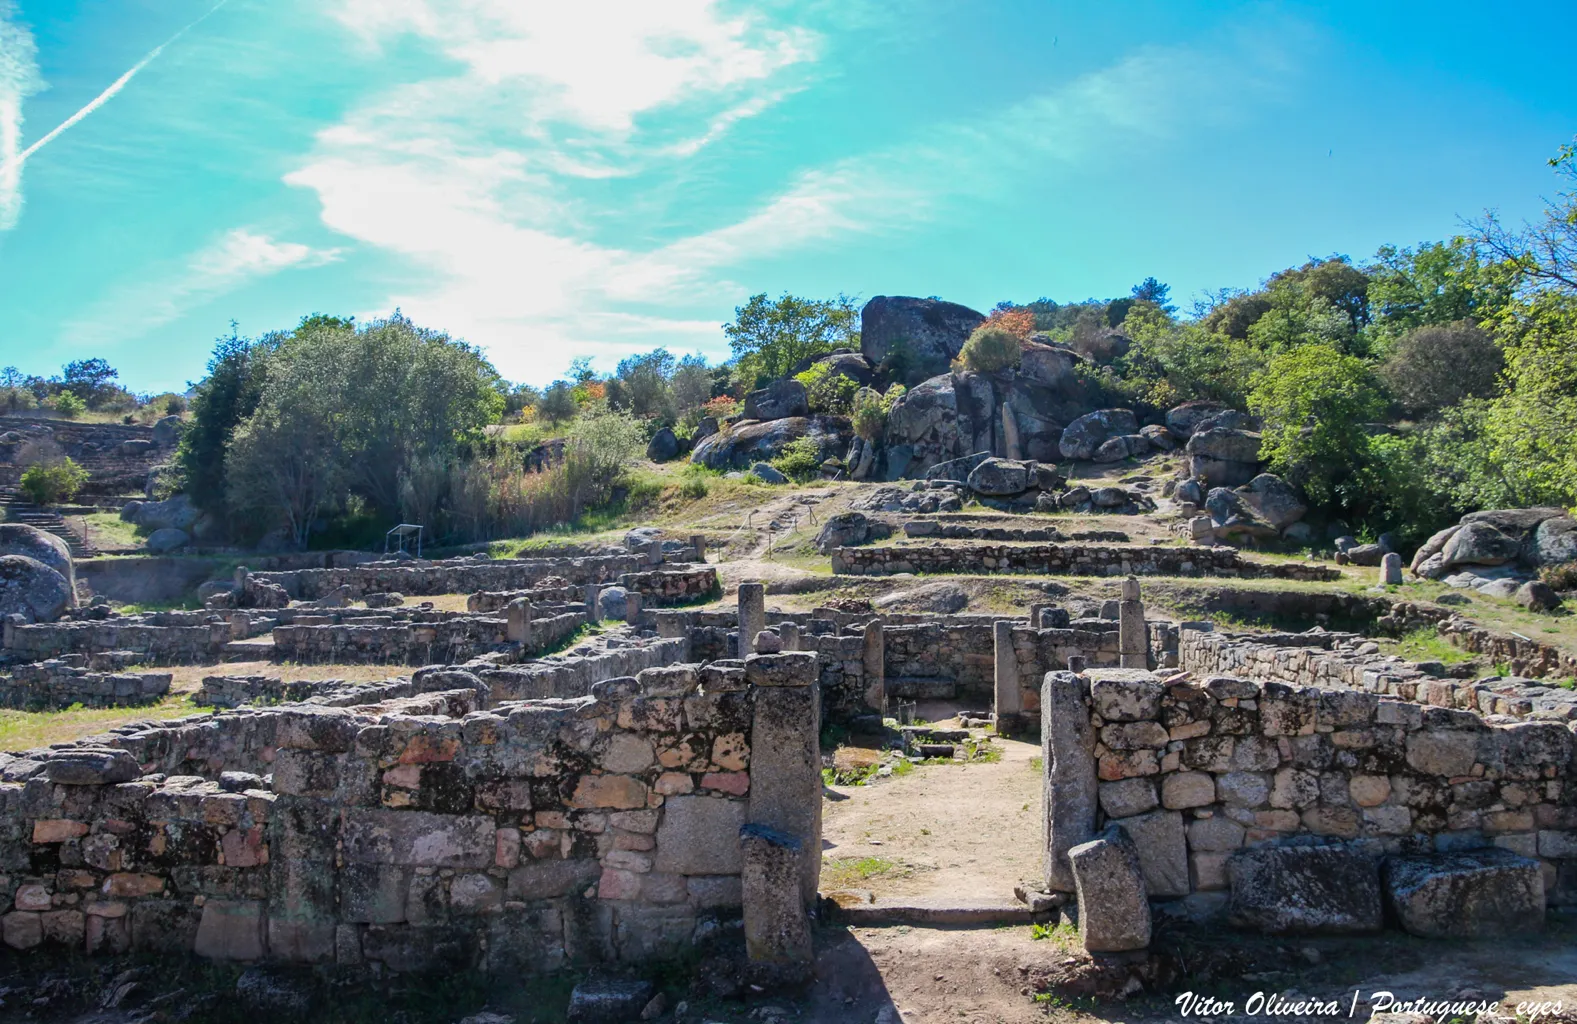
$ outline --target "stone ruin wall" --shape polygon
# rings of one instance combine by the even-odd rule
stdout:
[[[528,656],[556,645],[588,623],[583,610],[529,620],[529,636],[520,641],[511,641],[506,619],[477,616],[462,616],[431,623],[396,623],[386,617],[368,616],[353,624],[277,625],[272,632],[275,659],[310,663],[367,663],[419,665],[460,662],[519,643],[521,647],[510,652],[515,656]]]
[[[1370,693],[1221,676],[1167,685],[1145,672],[1106,670],[1080,675],[1064,672],[1047,675],[1042,710],[1047,779],[1048,882],[1054,891],[1073,890],[1067,851],[1113,821],[1123,826],[1138,847],[1144,881],[1151,897],[1192,897],[1200,906],[1218,910],[1225,903],[1229,860],[1239,850],[1318,836],[1348,844],[1372,856],[1439,853],[1498,846],[1536,861],[1550,905],[1577,905],[1577,788],[1572,784],[1574,739],[1568,724],[1560,721],[1490,722],[1473,711],[1427,706]]]
[[[1287,562],[1252,563],[1231,547],[1117,546],[1038,544],[1008,545],[947,545],[935,543],[836,548],[831,559],[835,575],[891,575],[897,573],[1022,573],[1052,575],[1110,576],[1146,575],[1266,578],[1302,581],[1329,581],[1341,578],[1339,570],[1323,565]]]
[[[555,575],[574,585],[596,584],[611,585],[623,574],[644,575],[655,569],[648,555],[634,553],[573,558],[551,558],[441,562],[420,564],[382,562],[347,567],[252,573],[256,579],[283,587],[292,599],[310,601],[343,591],[353,600],[363,599],[367,594],[396,592],[408,595],[418,595],[529,590],[541,579]],[[708,570],[696,569],[698,575]]]
[[[806,653],[752,657],[745,666],[675,666],[600,683],[588,698],[507,703],[490,712],[474,711],[474,690],[350,710],[300,706],[208,716],[0,759],[1,937],[13,949],[52,944],[89,952],[191,952],[217,959],[375,964],[388,970],[465,969],[518,973],[552,970],[571,962],[636,962],[680,954],[717,919],[744,915],[751,936],[751,900],[782,902],[784,893],[750,890],[748,825],[788,835],[794,850],[820,847],[820,787],[814,659]],[[795,856],[800,891],[787,894],[790,903],[813,899],[820,856]]]
[[[589,694],[596,683],[613,678],[639,675],[643,670],[699,660],[690,654],[683,638],[637,638],[593,654],[582,656],[554,656],[521,664],[462,664],[454,667],[474,672],[490,688],[489,700],[500,701],[580,697]]]
[[[66,708],[76,704],[96,708],[133,706],[156,702],[169,693],[172,677],[171,673],[109,673],[92,671],[81,664],[86,659],[73,655],[70,660],[52,659],[13,667],[10,676],[0,676],[0,706],[23,709],[48,708]]]

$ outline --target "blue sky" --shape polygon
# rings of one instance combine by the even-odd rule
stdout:
[[[1577,131],[1577,94],[1565,79],[1577,6],[1531,3],[1502,18],[1470,3],[1308,4],[1011,0],[772,0],[750,4],[676,0],[229,0],[213,10],[213,0],[0,0],[0,362],[50,374],[69,358],[108,357],[134,390],[162,391],[198,378],[216,335],[289,327],[310,311],[373,317],[394,309],[483,346],[506,378],[545,384],[581,354],[608,370],[621,356],[655,347],[726,355],[719,326],[750,293],[938,295],[985,309],[997,301],[1118,295],[1149,274],[1169,283],[1183,306],[1209,288],[1244,286],[1308,257],[1446,237],[1488,206],[1513,219],[1533,215],[1555,183],[1543,161]],[[116,92],[25,159],[16,158],[134,69]]]

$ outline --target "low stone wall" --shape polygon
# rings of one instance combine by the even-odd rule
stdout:
[[[311,624],[279,625],[272,630],[275,659],[309,663],[363,663],[420,665],[461,662],[510,646],[506,619],[478,616],[453,617],[436,622],[377,624],[377,616],[360,619],[360,624],[322,625]],[[530,639],[516,652],[522,655],[554,647],[586,624],[585,614],[577,612],[530,620]]]
[[[88,707],[119,707],[155,703],[169,692],[172,677],[171,673],[110,673],[96,672],[61,659],[51,659],[41,662],[16,666],[9,677],[0,676],[0,706],[24,709],[59,709],[78,704]],[[73,656],[73,661],[82,661],[81,656]]]
[[[1437,625],[1438,632],[1455,646],[1475,654],[1484,655],[1487,661],[1496,664],[1506,664],[1515,675],[1540,678],[1577,679],[1577,654],[1530,639],[1496,632],[1478,627],[1460,618],[1453,618]]]
[[[625,573],[618,578],[618,585],[641,595],[643,605],[662,606],[682,605],[720,596],[722,592],[716,569],[711,566],[693,566],[676,569],[655,569],[650,571]]]
[[[225,645],[231,638],[231,626],[223,620],[197,625],[169,626],[111,620],[101,621],[79,621],[21,625],[7,623],[4,627],[4,649],[9,658],[21,661],[38,661],[70,654],[97,654],[115,651],[133,652],[141,662],[151,664],[180,664],[218,661]]]
[[[632,553],[567,559],[555,558],[496,560],[462,559],[432,563],[382,562],[350,567],[254,573],[255,578],[283,587],[293,600],[315,600],[344,589],[351,599],[360,599],[371,593],[397,592],[407,595],[423,595],[530,589],[544,577],[557,576],[574,585],[611,582],[624,573],[638,572],[649,567],[646,558]]]
[[[603,643],[611,645],[591,655],[555,655],[522,664],[459,666],[474,671],[490,688],[490,700],[494,702],[532,699],[581,697],[589,694],[596,683],[612,678],[636,675],[643,670],[696,660],[684,638],[654,638],[637,636],[626,640],[616,637],[604,638]],[[616,640],[620,646],[611,646]]]
[[[676,666],[600,683],[590,697],[505,704],[492,712],[440,717],[298,706],[208,719],[266,721],[272,734],[272,788],[254,776],[139,778],[145,767],[127,747],[81,745],[0,760],[0,871],[5,873],[0,934],[12,949],[52,944],[90,952],[187,951],[215,959],[337,962],[396,972],[474,969],[496,974],[550,971],[573,962],[638,962],[680,954],[719,917],[736,916],[750,897],[742,832],[748,824],[786,833],[802,849],[819,851],[821,807],[814,656],[782,653],[730,667]],[[795,864],[804,903],[814,898],[820,857],[802,855]],[[756,898],[782,903],[782,893],[761,891]]]
[[[1329,639],[1343,634],[1305,634],[1312,642],[1306,647],[1266,641],[1257,635],[1233,635],[1185,630],[1179,643],[1180,668],[1198,675],[1228,674],[1260,681],[1366,692],[1439,707],[1469,709],[1484,714],[1577,722],[1577,691],[1546,685],[1527,679],[1492,677],[1477,680],[1441,679],[1398,657],[1381,654],[1376,644],[1349,637],[1340,641]]]
[[[951,539],[985,540],[1023,542],[1051,542],[1082,541],[1116,543],[1128,543],[1131,538],[1123,531],[1076,531],[1065,534],[1054,526],[1034,527],[981,525],[966,521],[948,520],[912,519],[903,524],[904,534],[911,538],[937,537]]]
[[[1318,581],[1339,580],[1340,572],[1333,567],[1308,563],[1252,562],[1231,547],[1117,546],[1038,544],[1010,545],[972,544],[945,545],[938,543],[867,547],[839,547],[832,556],[833,573],[845,575],[891,575],[897,573],[1017,573],[1098,576],[1154,575],[1177,576],[1213,576]]]
[[[582,602],[585,595],[585,587],[565,586],[561,587],[545,587],[508,591],[480,591],[469,595],[467,599],[467,612],[473,614],[482,614],[504,610],[512,600],[523,598],[534,606],[539,605]]]
[[[1059,891],[1072,889],[1067,851],[1115,820],[1137,844],[1149,895],[1174,897],[1228,888],[1227,861],[1241,849],[1306,834],[1367,842],[1373,854],[1443,852],[1492,845],[1540,860],[1550,903],[1577,903],[1577,790],[1572,783],[1574,736],[1564,723],[1549,720],[1496,725],[1469,711],[1425,706],[1368,693],[1302,687],[1223,676],[1163,681],[1138,670],[1101,670],[1085,674],[1051,673],[1045,679],[1043,740],[1047,767],[1048,882]]]
[[[348,707],[375,703],[394,698],[411,696],[414,691],[410,678],[399,678],[378,682],[350,682],[343,680],[288,681],[278,678],[257,675],[245,676],[213,675],[203,678],[200,690],[192,697],[195,704],[220,708],[233,708],[252,703],[291,703],[308,702],[337,707]]]

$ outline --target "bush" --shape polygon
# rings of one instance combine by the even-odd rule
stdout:
[[[61,392],[49,400],[48,404],[64,418],[73,419],[81,415],[86,409],[86,402],[70,392]]]
[[[1577,560],[1554,565],[1542,567],[1538,574],[1541,581],[1555,590],[1564,592],[1577,591]]]
[[[907,389],[902,384],[892,384],[884,395],[869,388],[859,389],[852,404],[853,426],[857,436],[868,442],[878,441],[884,432],[888,414],[895,403],[905,394]]]
[[[31,410],[35,408],[37,404],[36,396],[28,389],[19,387],[0,388],[0,406],[6,413],[12,413]]]
[[[987,323],[981,326],[972,333],[960,352],[959,361],[965,368],[980,373],[992,373],[1018,366],[1023,355],[1019,337],[1006,327]]]
[[[23,473],[20,482],[21,488],[31,501],[40,505],[53,505],[74,498],[88,478],[89,473],[68,457],[56,462],[34,464]]]
[[[1369,424],[1383,412],[1385,403],[1367,364],[1328,345],[1303,345],[1275,356],[1255,381],[1249,400],[1249,410],[1265,420],[1260,456],[1294,485],[1301,486],[1316,504],[1334,499],[1343,485],[1370,461]]]
[[[805,386],[809,405],[812,412],[834,415],[845,415],[849,413],[855,395],[860,387],[853,379],[835,371],[830,363],[818,362],[794,378]]]
[[[819,445],[811,437],[799,437],[785,445],[778,457],[772,460],[771,465],[786,476],[797,481],[807,480],[819,474],[822,461]]]
[[[1489,397],[1495,394],[1504,359],[1500,348],[1488,333],[1470,321],[1420,327],[1402,336],[1392,348],[1378,372],[1406,412],[1413,415],[1432,413],[1471,397]]]

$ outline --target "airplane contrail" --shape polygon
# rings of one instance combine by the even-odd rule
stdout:
[[[187,32],[202,22],[230,1],[220,0],[214,6],[197,19],[179,30],[163,43],[156,47],[93,99],[55,128],[13,157],[0,164],[0,175],[19,170],[28,158],[102,106],[120,92],[132,78]]]

